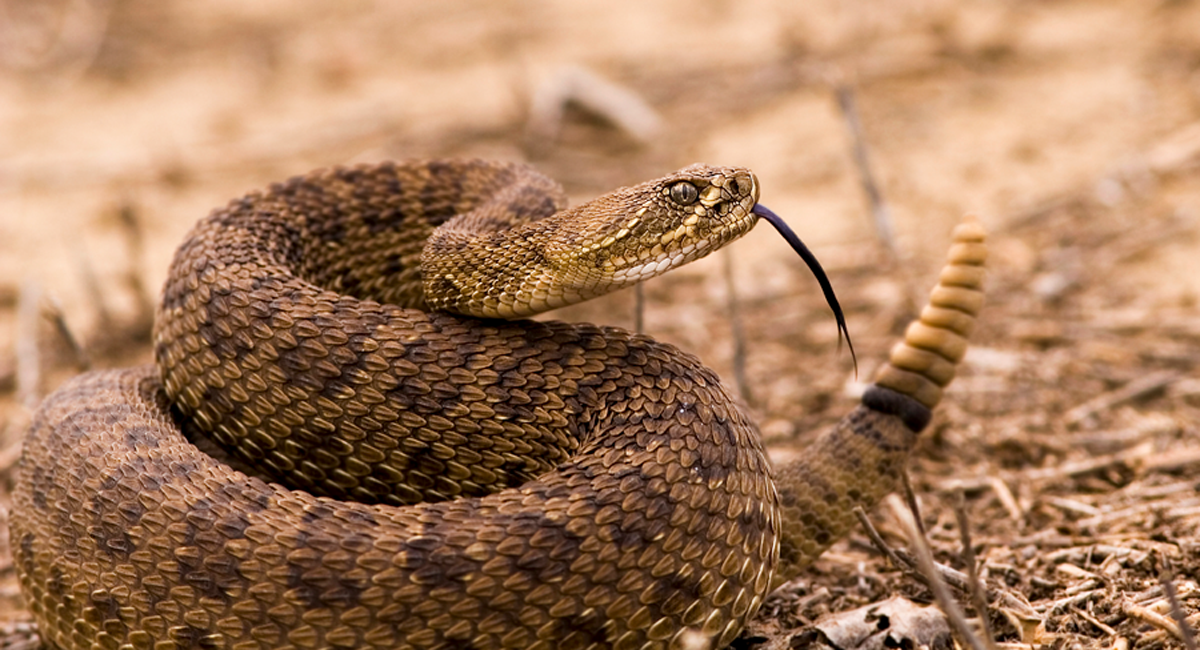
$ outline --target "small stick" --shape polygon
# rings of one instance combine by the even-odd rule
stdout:
[[[1114,637],[1117,633],[1115,629],[1096,618],[1081,608],[1073,607],[1072,611],[1106,634]]]
[[[124,233],[128,250],[128,265],[125,278],[126,284],[134,295],[138,308],[135,322],[140,336],[145,329],[147,333],[153,322],[154,304],[152,296],[138,271],[144,253],[144,239],[140,222],[134,205],[128,201],[124,201],[118,210],[118,217]]]
[[[839,81],[835,86],[837,101],[851,137],[853,154],[861,185],[869,201],[877,235],[895,263],[900,260],[899,250],[895,239],[893,223],[890,211],[873,173],[857,107],[854,91],[848,84]]]
[[[1066,478],[1094,472],[1112,465],[1133,465],[1145,471],[1157,470],[1162,471],[1176,470],[1183,467],[1200,462],[1200,450],[1187,449],[1175,450],[1158,454],[1147,454],[1153,444],[1147,443],[1120,452],[1066,463],[1046,468],[1037,468],[1015,472],[1001,472],[1004,481],[1016,483],[1021,483],[1062,480]],[[995,487],[994,483],[997,479],[993,477],[958,479],[943,481],[936,486],[939,491],[950,491],[961,485],[966,489],[971,490]]]
[[[644,283],[639,282],[634,288],[634,331],[639,334],[644,334],[644,316],[645,308]]]
[[[866,514],[861,506],[854,507],[854,513],[877,549],[887,557],[896,568],[918,577],[923,577],[913,571],[913,564],[906,558],[901,558],[883,539]]]
[[[17,335],[15,347],[16,360],[17,401],[32,410],[40,400],[41,362],[38,335],[41,289],[37,282],[28,279],[23,285],[18,300],[17,323]]]
[[[1122,611],[1127,615],[1154,626],[1168,633],[1180,641],[1185,641],[1186,635],[1178,625],[1172,620],[1147,608],[1128,602],[1122,603]]]
[[[1131,381],[1121,388],[1100,395],[1072,409],[1065,414],[1064,419],[1067,424],[1076,424],[1090,416],[1101,411],[1107,410],[1126,402],[1136,399],[1169,385],[1181,377],[1182,373],[1172,370],[1166,370],[1153,373]]]
[[[662,119],[656,110],[635,91],[606,79],[583,67],[567,67],[557,71],[549,80],[539,84],[531,99],[526,138],[530,145],[543,149],[552,144],[558,137],[567,105],[574,105],[609,122],[640,144],[650,144],[662,130]]]
[[[1024,521],[1024,514],[1017,501],[1006,483],[998,477],[991,477],[990,482],[990,486],[1001,503],[1008,512],[1010,517],[1018,523]],[[961,484],[958,489],[961,493],[963,489]]]
[[[727,308],[730,320],[733,342],[733,356],[732,361],[735,380],[739,392],[742,398],[749,404],[753,404],[753,396],[746,375],[746,350],[745,337],[733,269],[732,254],[727,251],[722,255],[723,261],[723,270],[727,291]]]
[[[905,498],[908,507],[915,519],[915,523],[922,537],[926,536],[926,530],[921,519],[920,509],[915,492],[912,487],[908,472],[902,470],[902,481]]]
[[[107,333],[115,330],[112,314],[107,305],[95,269],[87,252],[80,242],[75,241],[75,256],[86,294],[89,298],[92,307],[95,311],[97,320],[97,331]]]
[[[874,544],[898,568],[906,574],[924,584],[928,585],[925,577],[916,570],[916,565],[907,552],[889,547],[859,506],[856,510],[856,515]],[[1006,589],[989,589],[986,594],[987,598],[996,599],[1003,606],[1018,612],[1023,616],[1037,616],[1029,604],[1014,596]],[[943,580],[965,594],[969,589],[967,575],[950,567],[935,562],[935,566]],[[897,500],[889,498],[888,503],[894,511],[902,511]]]
[[[919,568],[928,581],[929,586],[944,614],[945,613],[958,637],[961,644],[974,650],[988,650],[988,646],[971,630],[963,611],[956,601],[952,598],[947,585],[938,572],[925,536],[918,524],[917,513],[898,510],[897,514],[907,534]]]
[[[81,371],[89,370],[91,362],[89,356],[67,323],[59,301],[52,295],[46,295],[46,309],[47,315],[53,323],[58,333],[71,350],[77,369]]]
[[[1043,608],[1047,616],[1051,616],[1060,611],[1064,611],[1069,607],[1076,607],[1080,604],[1103,595],[1104,590],[1095,588],[1060,599]]]
[[[973,604],[981,621],[985,643],[991,648],[994,643],[994,636],[988,612],[988,604],[984,586],[977,569],[976,558],[971,539],[969,522],[965,504],[965,495],[961,487],[955,494],[955,514],[960,533],[960,539],[962,547],[962,560],[967,566]]]
[[[1197,650],[1197,643],[1194,632],[1188,622],[1177,595],[1174,579],[1173,570],[1167,569],[1160,578],[1165,596],[1170,606],[1170,614],[1179,630],[1182,642],[1187,650]]]

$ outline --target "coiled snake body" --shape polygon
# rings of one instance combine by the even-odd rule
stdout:
[[[523,166],[480,162],[426,162],[319,171],[238,200],[199,223],[176,255],[155,326],[156,366],[88,374],[68,383],[42,403],[26,440],[11,516],[11,538],[20,582],[44,643],[55,648],[598,648],[723,647],[736,636],[775,582],[809,562],[851,525],[853,505],[870,503],[892,489],[916,436],[955,370],[979,304],[984,248],[978,227],[962,228],[933,302],[854,411],[798,464],[772,470],[754,426],[712,373],[691,356],[646,337],[592,325],[507,320],[596,295],[690,261],[747,232],[757,219],[758,184],[747,170],[695,166],[567,210],[557,186]]]

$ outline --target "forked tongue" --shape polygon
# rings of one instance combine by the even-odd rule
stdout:
[[[857,360],[844,317],[843,313],[832,286],[820,263],[814,255],[784,221],[775,213],[761,204],[756,204],[751,211],[756,216],[769,222],[784,238],[798,255],[804,260],[817,280],[823,292],[825,298],[835,316],[839,332],[839,348],[843,337],[849,348],[857,375]]]

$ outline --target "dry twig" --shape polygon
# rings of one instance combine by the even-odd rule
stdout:
[[[53,323],[57,332],[71,351],[76,367],[80,371],[84,371],[90,368],[91,364],[90,357],[67,323],[59,301],[52,295],[47,295],[45,308],[48,316]]]
[[[1170,606],[1171,616],[1179,630],[1180,636],[1187,650],[1197,650],[1197,643],[1194,632],[1188,622],[1179,600],[1175,586],[1173,571],[1165,571],[1161,577],[1164,594]]]
[[[898,262],[900,258],[898,246],[895,238],[893,221],[888,207],[870,164],[869,155],[857,107],[855,93],[849,85],[839,81],[835,86],[835,94],[852,142],[852,150],[861,186],[869,202],[877,236],[894,262]]]
[[[921,573],[925,576],[939,606],[949,619],[959,641],[965,647],[969,647],[975,650],[989,650],[988,646],[971,628],[962,609],[952,597],[946,583],[937,569],[927,542],[923,532],[917,523],[917,513],[900,510],[897,514],[907,535]]]
[[[1072,409],[1065,414],[1064,421],[1068,424],[1073,425],[1099,412],[1107,410],[1124,403],[1141,397],[1167,386],[1181,377],[1183,373],[1173,370],[1165,370],[1152,373],[1131,381],[1121,388],[1099,395],[1083,404]]]
[[[639,334],[645,333],[644,324],[645,303],[644,284],[640,282],[634,286],[634,331]]]
[[[727,309],[730,321],[733,344],[732,362],[735,381],[740,395],[748,404],[753,404],[753,395],[746,374],[746,341],[734,276],[732,256],[731,252],[725,251],[722,256],[723,266],[723,273],[727,290]]]
[[[40,316],[41,288],[35,281],[29,280],[23,284],[18,301],[16,350],[16,371],[17,401],[32,410],[40,400],[41,370],[41,358],[38,337],[38,327]]]
[[[543,148],[557,140],[567,106],[573,105],[606,120],[638,142],[644,144],[652,142],[662,129],[662,120],[658,113],[634,91],[606,79],[589,70],[579,67],[567,67],[558,71],[548,80],[538,85],[532,98],[526,139],[532,147]]]
[[[1185,641],[1185,635],[1181,628],[1172,620],[1146,607],[1140,606],[1126,600],[1121,603],[1121,611],[1128,616],[1140,620],[1164,631],[1180,641]]]
[[[144,239],[140,222],[133,204],[127,201],[118,208],[118,218],[124,234],[128,251],[128,264],[125,275],[125,283],[135,299],[138,309],[133,324],[139,337],[148,335],[153,323],[155,306],[152,292],[148,290],[139,271],[139,265],[144,255]]]
[[[970,584],[970,591],[974,606],[980,619],[985,641],[990,647],[995,639],[988,611],[985,588],[978,572],[976,556],[971,540],[970,527],[966,510],[964,493],[961,489],[956,492],[955,512],[962,548],[962,560],[967,567]]]

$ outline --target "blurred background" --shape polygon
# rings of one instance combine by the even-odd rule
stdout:
[[[1013,529],[1101,533],[1077,522],[1121,506],[1136,481],[1195,480],[1200,463],[1195,454],[1200,273],[1196,226],[1200,195],[1200,3],[1190,0],[641,0],[398,2],[291,0],[181,2],[177,0],[0,0],[0,416],[5,468],[15,460],[21,433],[39,396],[85,365],[108,367],[149,361],[149,314],[174,249],[197,218],[245,192],[318,167],[402,158],[475,157],[528,161],[564,185],[573,203],[698,162],[752,167],[762,182],[762,202],[786,218],[826,266],[846,308],[865,380],[921,300],[940,266],[952,227],[970,211],[994,233],[990,300],[980,338],[915,469],[918,483],[934,490],[951,467],[1011,485],[1008,497],[980,487],[974,494],[980,526],[1000,524],[993,542],[1000,549]],[[645,286],[644,330],[697,354],[737,385],[774,444],[805,438],[849,410],[857,390],[850,362],[810,273],[773,231],[761,227],[729,249]],[[1182,514],[1124,521],[1131,539],[1195,539],[1200,503],[1173,503]],[[632,291],[551,315],[633,328],[636,320]],[[1094,473],[1045,490],[1020,472],[1118,453]],[[1034,588],[1041,564],[1015,579],[1033,600],[1058,593]],[[1081,624],[1062,632],[1106,644],[1104,630]],[[1200,563],[1194,547],[1175,545],[1175,561]],[[1053,505],[1066,494],[1085,509]],[[824,573],[844,578],[834,559]]]

